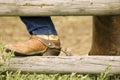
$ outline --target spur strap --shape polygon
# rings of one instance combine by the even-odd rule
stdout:
[[[60,46],[54,45],[56,44],[48,40],[42,38],[38,38],[38,40],[39,40],[45,45],[50,48],[53,48],[60,49]]]

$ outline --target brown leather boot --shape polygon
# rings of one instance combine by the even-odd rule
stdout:
[[[54,40],[50,40],[37,36],[38,35],[35,35],[31,36],[31,38],[26,42],[24,42],[16,44],[11,44],[5,45],[6,52],[13,51],[14,51],[15,56],[31,56],[35,55],[46,56],[58,56],[61,50],[60,44],[60,40],[58,39],[56,40],[52,39]]]

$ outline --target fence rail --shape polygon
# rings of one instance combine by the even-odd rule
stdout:
[[[63,15],[67,16],[72,15],[77,15],[75,16],[80,15],[120,15],[120,0],[0,0],[0,16],[50,16],[48,15],[53,16],[58,16]]]
[[[118,56],[78,56],[74,57],[76,56],[72,56],[66,57],[68,56],[52,57],[44,57],[36,56],[33,56],[29,57],[16,57],[11,59],[11,60],[7,63],[12,64],[8,66],[8,70],[13,71],[21,70],[24,73],[30,72],[31,73],[36,73],[34,72],[39,73],[70,73],[74,72],[79,73],[100,73],[104,72],[105,68],[109,65],[111,65],[110,73],[119,74],[120,74],[120,57]],[[5,66],[6,65],[2,66],[5,67]]]

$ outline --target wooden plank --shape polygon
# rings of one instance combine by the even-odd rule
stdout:
[[[24,73],[30,72],[31,73],[36,73],[34,72],[39,73],[70,73],[74,72],[79,73],[100,73],[104,72],[105,68],[109,65],[111,65],[110,73],[119,74],[120,74],[120,56],[68,56],[52,57],[48,56],[44,57],[36,56],[33,56],[29,57],[15,57],[8,61],[10,62],[6,63],[12,64],[8,66],[8,70],[13,71],[20,70]],[[5,67],[5,66],[6,65],[2,66]]]
[[[80,15],[120,15],[120,0],[0,0],[0,16],[4,16],[2,15],[9,16],[39,16],[57,16],[66,15],[64,16],[73,15],[77,15],[75,16]]]

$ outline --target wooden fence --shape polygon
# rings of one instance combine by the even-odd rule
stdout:
[[[66,15],[64,16],[74,15],[78,16],[78,15],[120,15],[120,0],[0,0],[0,16],[59,16]],[[71,57],[42,57],[34,56],[32,57],[16,57],[11,59],[8,63],[12,63],[9,67],[8,65],[8,70],[13,71],[15,71],[19,69],[23,71],[23,72],[27,72],[46,73],[70,73],[74,72],[81,73],[99,73],[104,72],[105,68],[109,65],[111,65],[110,73],[120,74],[120,56],[97,56]],[[109,34],[105,35],[105,37],[102,37],[103,34],[101,32],[104,28],[99,28],[99,30],[96,25],[96,29],[94,29],[94,33],[96,30],[100,31],[96,33],[98,37],[99,35],[101,39],[106,40],[106,36],[108,35],[107,39],[111,39],[111,35]],[[117,41],[119,42],[119,37],[120,32],[118,28],[112,28],[116,26],[114,26],[109,28],[109,31],[105,30],[104,33],[105,31],[109,32],[118,30],[117,31],[118,33],[116,33],[113,37]],[[114,40],[108,40],[112,42],[110,42],[104,45],[109,45],[105,47],[108,47]],[[113,21],[111,20],[115,18],[111,16],[112,17],[109,16],[110,21]],[[120,46],[119,46],[116,44],[118,47],[114,49],[118,49]],[[95,38],[93,39],[99,38],[94,35]],[[114,37],[116,34],[119,35],[116,37]],[[107,50],[111,50],[112,48],[111,48]],[[103,41],[98,40],[100,41],[99,43]],[[118,51],[114,51],[117,52],[116,55],[118,52]],[[2,67],[6,67],[5,65]],[[94,52],[95,50],[91,51]],[[113,23],[111,22],[109,22],[109,23]],[[117,19],[119,22],[118,18]],[[100,33],[102,34],[98,34],[99,33]]]
[[[119,15],[120,13],[120,0],[0,0],[0,14],[1,16],[6,15],[11,16],[9,15],[16,16],[44,16],[48,15],[53,16],[58,15],[56,16],[64,15],[68,16],[69,15]]]
[[[44,57],[36,56],[33,56],[29,57],[18,57],[12,58],[9,62],[8,60],[7,64],[11,64],[7,67],[8,69],[8,70],[13,71],[21,70],[22,72],[26,73],[30,72],[31,73],[37,72],[35,73],[70,73],[74,72],[79,73],[91,73],[95,74],[96,73],[100,73],[104,72],[107,67],[110,66],[111,66],[110,69],[110,73],[119,74],[120,74],[120,57],[118,56],[106,56],[108,57],[104,56],[80,56],[82,57],[75,56],[77,57],[73,56],[66,56],[52,57],[48,56]],[[6,67],[7,66],[4,66],[2,67]]]

